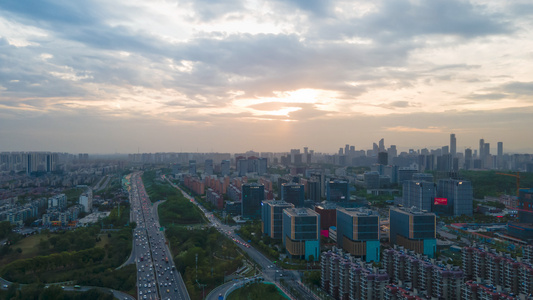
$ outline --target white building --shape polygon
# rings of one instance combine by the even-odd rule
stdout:
[[[90,213],[92,210],[93,196],[91,187],[86,190],[86,192],[82,193],[79,198],[79,204],[83,206],[86,213]]]

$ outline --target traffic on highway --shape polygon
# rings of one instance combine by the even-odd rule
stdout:
[[[262,271],[262,274],[265,280],[277,283],[281,279],[282,279],[302,296],[306,299],[319,299],[316,295],[306,289],[303,285],[297,271],[289,271],[280,267],[269,259],[234,232],[234,230],[238,228],[238,226],[232,226],[221,223],[219,219],[213,216],[213,214],[206,209],[191,196],[186,193],[174,184],[163,175],[162,174],[162,179],[166,180],[174,187],[180,190],[184,196],[197,206],[204,214],[211,224],[217,228],[217,230],[226,235],[231,239],[259,265]]]
[[[131,182],[130,199],[132,210],[132,221],[136,222],[137,226],[134,232],[133,249],[137,272],[137,285],[138,299],[160,300],[186,300],[190,299],[184,283],[180,273],[176,271],[172,256],[159,223],[157,212],[157,206],[161,203],[158,202],[153,205],[147,195],[139,172],[132,175]]]

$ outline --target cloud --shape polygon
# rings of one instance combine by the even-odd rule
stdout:
[[[508,113],[493,117],[492,110],[530,109],[533,78],[528,70],[532,68],[531,51],[533,47],[527,0],[519,3],[491,2],[481,5],[473,1],[445,0],[423,1],[292,0],[288,1],[206,0],[134,2],[124,0],[75,2],[63,0],[24,1],[0,0],[0,115],[6,130],[19,131],[17,118],[30,119],[33,126],[54,120],[49,132],[57,130],[70,137],[59,123],[69,124],[76,115],[86,126],[109,117],[109,126],[141,120],[153,128],[139,130],[156,135],[158,126],[163,126],[167,132],[191,130],[195,134],[226,145],[223,137],[230,131],[267,132],[264,136],[276,138],[270,127],[278,121],[276,132],[286,134],[280,141],[291,143],[297,134],[300,143],[312,143],[320,134],[307,134],[303,127],[325,134],[323,145],[342,139],[330,134],[342,128],[366,128],[370,134],[421,132],[447,128],[446,122],[462,124],[472,130],[484,131],[480,124],[496,118],[500,127],[509,129],[516,125],[516,116]],[[522,4],[524,11],[518,13],[517,6]],[[193,127],[211,130],[204,133]],[[482,122],[477,116],[488,116]],[[373,123],[372,129],[363,122]]]
[[[408,133],[439,133],[443,132],[443,128],[434,127],[422,128],[417,128],[401,126],[396,126],[394,127],[388,127],[384,129],[387,131],[395,132]]]

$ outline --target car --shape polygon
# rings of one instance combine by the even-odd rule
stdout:
[[[171,290],[167,289],[167,293],[171,292],[169,291]]]

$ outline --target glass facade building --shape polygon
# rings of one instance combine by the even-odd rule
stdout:
[[[294,204],[294,206],[299,207],[303,207],[305,198],[304,191],[304,185],[293,183],[284,183],[281,187],[281,200],[290,203]]]
[[[291,256],[308,260],[309,260],[312,255],[313,260],[318,260],[320,252],[320,233],[319,229],[320,221],[320,215],[311,209],[305,208],[290,208],[283,210],[282,227],[283,225],[283,244],[288,252]]]
[[[329,181],[327,185],[327,201],[339,202],[350,201],[349,185],[347,181],[333,180],[334,181]]]
[[[283,210],[287,208],[294,208],[293,204],[282,201],[270,200],[272,201],[263,201],[261,205],[262,217],[262,233],[274,239],[282,239],[282,220]]]
[[[390,244],[402,246],[421,254],[427,255],[431,258],[435,257],[436,247],[436,218],[435,213],[423,212],[418,209],[398,208],[391,208],[389,213],[390,227]]]
[[[261,216],[261,204],[264,199],[264,186],[256,183],[249,184],[242,184],[242,197],[241,214],[243,218],[250,219],[259,219]]]
[[[368,262],[373,261],[379,261],[380,245],[379,226],[380,226],[378,213],[368,209],[358,208],[338,208],[336,213],[337,219],[337,245],[344,250],[355,256],[360,256]]]

